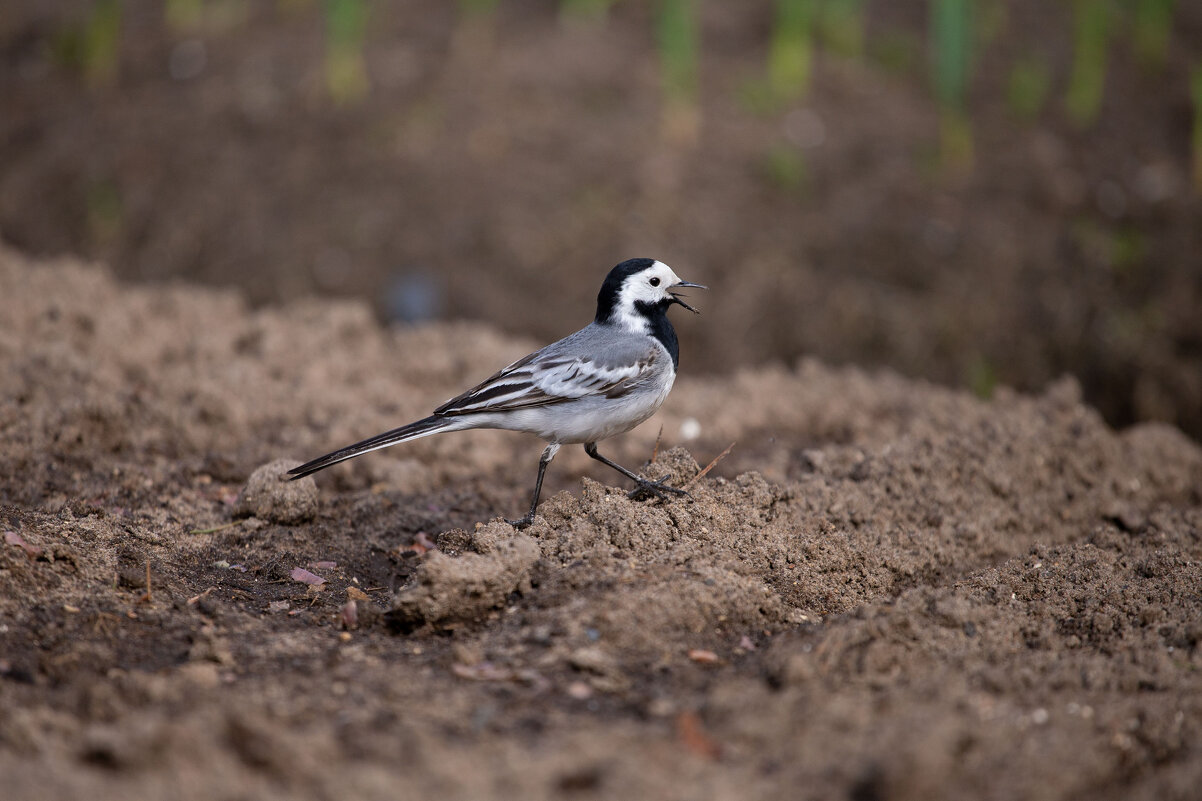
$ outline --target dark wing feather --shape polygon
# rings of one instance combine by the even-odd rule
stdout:
[[[438,407],[433,414],[439,416],[461,415],[482,412],[499,412],[555,404],[591,395],[617,398],[631,391],[650,370],[657,353],[650,349],[645,356],[633,364],[604,366],[583,358],[566,358],[562,354],[537,352],[505,368],[474,387]]]

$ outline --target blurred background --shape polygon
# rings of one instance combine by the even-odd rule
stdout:
[[[1165,419],[1202,438],[1202,3],[1191,0],[268,0],[6,0],[0,8],[0,239],[32,255],[80,253],[135,281],[186,280],[241,287],[255,304],[314,294],[365,297],[384,320],[474,318],[545,341],[586,323],[604,272],[627,256],[654,256],[712,290],[693,294],[705,315],[681,320],[684,370],[697,375],[813,355],[829,362],[882,366],[989,395],[999,383],[1030,390],[1070,372],[1113,424]]]

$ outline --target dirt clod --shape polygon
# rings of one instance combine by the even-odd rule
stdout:
[[[279,524],[294,525],[312,519],[317,509],[317,489],[312,477],[291,481],[286,472],[300,463],[293,460],[279,459],[255,469],[238,497],[237,514],[245,516],[251,516]]]
[[[502,523],[493,523],[478,530],[473,537],[476,553],[464,553],[454,558],[438,551],[429,552],[417,571],[413,583],[395,596],[389,616],[393,623],[405,627],[429,623],[433,624],[477,621],[487,612],[500,605],[510,594],[528,585],[530,571],[541,557],[539,547],[533,539]]]

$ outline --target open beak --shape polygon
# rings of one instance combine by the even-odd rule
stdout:
[[[671,287],[669,294],[671,298],[670,303],[674,303],[682,306],[686,309],[696,314],[700,314],[697,310],[684,301],[681,297],[671,290],[682,288],[694,288],[707,289],[706,286],[695,283],[685,281],[681,281]]]

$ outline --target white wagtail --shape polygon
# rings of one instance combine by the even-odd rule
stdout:
[[[511,523],[520,529],[533,521],[546,468],[563,444],[582,443],[587,454],[637,483],[630,496],[688,494],[658,481],[647,480],[598,453],[596,442],[632,429],[657,412],[673,386],[678,362],[678,340],[666,313],[673,303],[698,313],[671,290],[702,285],[681,280],[666,264],[646,257],[623,261],[610,271],[599,292],[595,319],[588,326],[513,363],[471,389],[439,406],[430,416],[335,451],[288,471],[294,480],[362,454],[435,433],[483,428],[515,430],[537,435],[549,443],[541,456],[531,507],[525,517]]]

